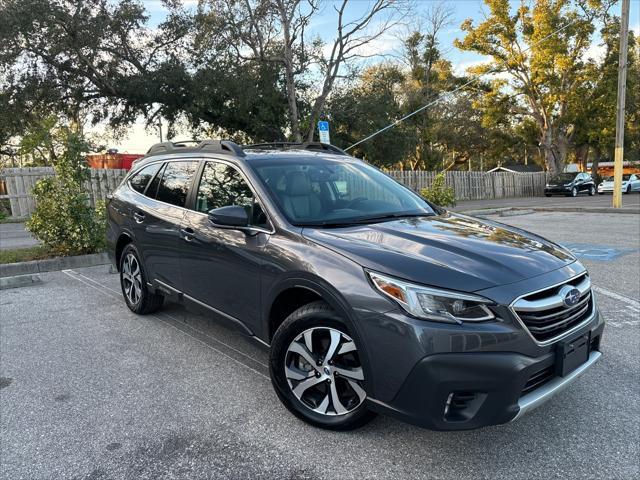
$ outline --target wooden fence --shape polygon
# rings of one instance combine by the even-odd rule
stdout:
[[[10,214],[11,218],[26,218],[35,210],[35,203],[31,190],[38,180],[54,175],[53,167],[33,167],[31,168],[8,168],[0,170],[0,181],[5,183],[6,195],[0,195],[0,199],[9,199]],[[119,184],[126,174],[128,170],[112,169],[90,169],[89,177],[84,184],[91,206],[95,205],[97,201],[106,199],[107,194],[113,191]]]
[[[546,172],[532,173],[498,172],[450,171],[446,174],[446,183],[454,188],[456,200],[480,200],[513,197],[530,197],[543,195],[547,177]],[[424,171],[391,171],[387,173],[395,179],[417,192],[430,186],[438,172]]]
[[[457,171],[446,172],[446,183],[454,188],[457,200],[476,200],[515,197],[539,196],[543,194],[546,177],[546,173],[500,173]],[[29,216],[35,208],[35,203],[30,191],[39,179],[55,174],[52,167],[37,167],[35,168],[8,168],[0,171],[0,183],[3,179],[6,185],[7,195],[0,195],[0,199],[9,199],[12,218],[24,218]],[[84,183],[92,206],[98,200],[104,200],[107,194],[113,191],[125,176],[127,170],[99,169],[90,169],[90,178]],[[428,171],[389,171],[389,175],[417,192],[430,186],[437,173]]]

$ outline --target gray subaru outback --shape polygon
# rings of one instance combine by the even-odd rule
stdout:
[[[598,361],[604,324],[592,294],[589,274],[569,251],[539,236],[501,224],[450,212],[430,203],[375,168],[327,144],[265,144],[240,147],[230,140],[156,144],[133,168],[108,202],[108,250],[119,272],[124,300],[133,313],[146,314],[160,309],[164,301],[180,302],[235,327],[270,350],[270,374],[277,396],[294,415],[319,427],[340,430],[355,428],[370,420],[378,411],[417,425],[438,430],[469,429],[512,421],[549,399]]]

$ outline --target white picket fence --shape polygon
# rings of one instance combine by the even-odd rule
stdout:
[[[10,216],[17,219],[29,217],[35,208],[35,201],[30,191],[39,179],[55,175],[53,167],[33,167],[31,168],[8,168],[0,170],[0,181],[4,181],[7,194],[0,195],[0,199],[8,199],[10,206]],[[113,191],[119,184],[126,174],[128,170],[116,169],[90,169],[89,177],[84,183],[90,204],[94,207],[97,201],[106,199],[107,194]]]
[[[542,196],[546,180],[546,173],[510,173],[451,171],[446,173],[446,183],[454,188],[457,200],[475,200],[516,197]],[[9,199],[12,218],[26,218],[35,210],[35,202],[31,194],[31,190],[37,181],[44,177],[54,175],[53,167],[36,167],[34,168],[9,168],[0,170],[0,181],[5,180],[7,195],[0,195],[0,199]],[[89,177],[85,184],[91,206],[98,200],[104,200],[108,193],[112,192],[126,175],[127,170],[91,169]],[[389,171],[389,175],[417,192],[430,186],[438,172],[427,171]]]

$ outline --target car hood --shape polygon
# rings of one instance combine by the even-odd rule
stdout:
[[[306,238],[335,251],[357,262],[366,268],[422,284],[455,290],[471,292],[504,284],[516,282],[561,268],[575,261],[575,257],[565,249],[536,235],[505,225],[458,214],[447,212],[441,215],[429,217],[416,217],[354,227],[324,229],[306,228],[302,232]]]

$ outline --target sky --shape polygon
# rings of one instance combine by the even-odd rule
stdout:
[[[451,21],[443,30],[439,38],[441,47],[446,58],[452,62],[455,72],[461,74],[469,67],[482,62],[482,56],[469,52],[462,52],[453,46],[454,39],[464,37],[459,27],[465,19],[470,18],[476,23],[482,20],[485,8],[482,0],[447,0],[446,7],[450,9]],[[147,130],[141,119],[130,128],[128,136],[109,143],[108,148],[116,148],[119,152],[144,153],[154,143],[159,141],[159,129]],[[335,31],[336,16],[333,7],[337,2],[330,0],[324,0],[321,9],[308,29],[309,34],[318,36],[324,40],[330,42]],[[402,26],[375,41],[366,53],[375,52],[392,57],[399,54],[401,46],[400,35],[408,27]],[[151,27],[163,21],[166,13],[161,0],[142,1],[150,17]],[[631,0],[630,29],[635,31],[636,36],[640,36],[640,0]],[[370,0],[352,0],[348,12],[353,17],[361,15],[370,5]],[[414,18],[418,21],[438,0],[417,0]],[[587,55],[598,57],[600,49],[596,38]],[[185,8],[195,8],[198,0],[181,0]],[[620,0],[611,12],[620,15],[621,5]],[[104,127],[98,126],[91,131],[100,134],[104,133]],[[518,0],[512,0],[513,8],[517,8],[520,3]]]

